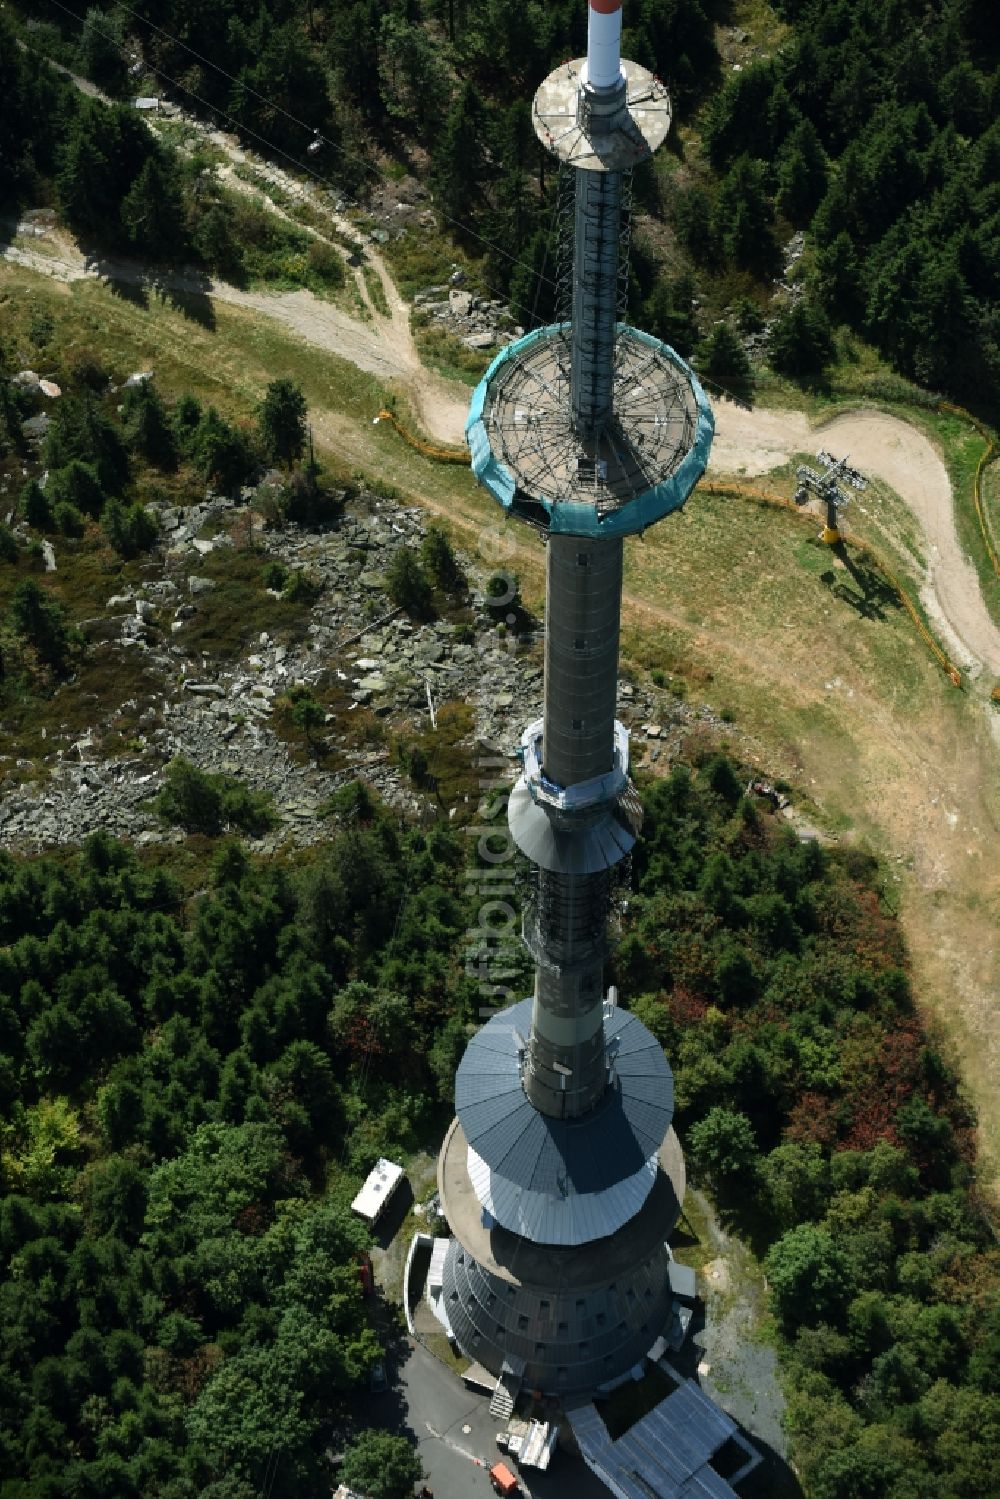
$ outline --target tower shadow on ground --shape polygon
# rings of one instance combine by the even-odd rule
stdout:
[[[838,579],[834,571],[828,569],[819,576],[834,595],[849,605],[863,618],[885,622],[888,609],[897,610],[901,607],[896,591],[875,565],[864,561],[851,553],[843,541],[837,541],[829,549],[841,563],[851,579],[853,586]]]

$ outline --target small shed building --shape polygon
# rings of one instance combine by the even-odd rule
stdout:
[[[380,1157],[350,1207],[372,1226],[376,1224],[405,1176],[404,1167]]]

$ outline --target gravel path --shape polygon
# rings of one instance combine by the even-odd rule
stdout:
[[[3,259],[66,284],[88,279],[157,287],[186,294],[207,296],[222,303],[249,309],[280,323],[312,345],[335,354],[387,382],[397,380],[405,383],[422,426],[445,443],[461,444],[469,395],[460,387],[454,387],[421,365],[409,325],[409,310],[392,283],[382,261],[369,257],[382,281],[391,315],[387,318],[368,302],[369,321],[363,322],[306,289],[279,293],[246,291],[214,278],[176,272],[152,274],[141,264],[113,257],[87,258],[71,241],[60,235],[46,235],[46,249],[33,248],[30,242],[11,244],[3,251]]]

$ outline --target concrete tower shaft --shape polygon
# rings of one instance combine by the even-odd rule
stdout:
[[[602,1096],[608,1079],[603,1027],[604,965],[608,950],[605,929],[610,883],[608,872],[574,877],[540,870],[535,904],[525,922],[525,941],[536,963],[529,1052],[524,1077],[525,1092],[537,1109],[555,1118],[575,1118],[587,1112]]]
[[[544,774],[555,784],[566,788],[605,775],[613,766],[623,557],[623,543],[619,538],[600,543],[577,537],[550,536],[547,548],[543,753]]]
[[[542,748],[544,776],[556,786],[572,788],[606,776],[613,771],[623,552],[621,539],[596,542],[580,538],[552,536],[547,547],[547,601]],[[592,1107],[605,1088],[607,1070],[602,1026],[607,912],[610,890],[608,870],[583,875],[540,870],[536,903],[524,933],[537,967],[525,1090],[537,1108],[556,1117],[575,1117]]]

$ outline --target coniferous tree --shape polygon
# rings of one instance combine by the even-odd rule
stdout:
[[[420,560],[423,567],[435,587],[447,594],[456,595],[466,587],[466,580],[446,534],[438,524],[432,524],[428,528],[421,546]]]
[[[745,155],[737,158],[722,182],[713,212],[714,233],[728,260],[738,266],[764,273],[772,272],[777,259],[777,249],[772,232],[773,213],[766,187],[764,164]]]
[[[307,404],[301,388],[291,379],[279,379],[269,383],[259,415],[259,426],[262,444],[268,456],[275,461],[290,465],[303,454],[307,432]]]
[[[239,245],[233,233],[232,216],[220,202],[212,202],[199,214],[192,230],[193,247],[207,267],[221,277],[230,281],[242,279],[243,271]]]
[[[485,113],[482,97],[473,83],[465,82],[445,117],[440,136],[432,152],[431,184],[442,212],[451,220],[467,221],[478,194],[485,169],[482,145]]]
[[[354,0],[353,4],[347,3],[335,7],[331,16],[326,46],[327,56],[343,91],[367,120],[377,123],[385,117],[385,107],[380,86],[380,20],[383,9],[381,0]]]
[[[11,565],[18,561],[20,554],[17,536],[6,523],[0,523],[0,561]]]
[[[815,255],[813,284],[821,305],[838,320],[855,323],[860,316],[864,306],[858,255],[854,242],[848,233],[841,231],[829,244],[818,247]]]
[[[402,546],[395,552],[386,574],[386,587],[392,601],[415,619],[428,619],[433,617],[434,609],[431,587],[416,555],[407,546]]]
[[[700,186],[695,185],[677,193],[674,200],[672,216],[674,228],[679,240],[696,264],[709,265],[718,258],[717,240],[713,222],[713,206],[711,196]]]
[[[698,333],[694,312],[694,282],[690,274],[683,274],[673,279],[660,276],[643,306],[641,326],[668,344],[684,358],[689,357],[697,341]]]
[[[797,225],[806,225],[826,192],[827,180],[826,160],[818,134],[811,121],[803,118],[785,139],[778,156],[776,170],[777,182],[776,205],[780,213]]]
[[[386,110],[391,117],[411,120],[428,141],[434,140],[447,113],[452,90],[451,79],[442,59],[424,28],[401,15],[390,12],[382,18],[379,39],[379,64],[382,96]]]
[[[52,507],[46,494],[37,481],[33,479],[27,482],[22,489],[19,500],[20,511],[27,523],[36,529],[46,531],[51,529],[53,524]]]
[[[28,643],[36,652],[40,660],[60,676],[67,670],[73,650],[82,642],[79,632],[69,621],[64,608],[53,599],[32,579],[26,579],[17,586],[8,609],[7,622],[14,634]]]
[[[172,261],[185,251],[184,202],[176,170],[160,154],[154,154],[146,161],[122,201],[120,215],[123,232],[132,246],[143,255],[155,261]]]
[[[85,14],[77,48],[78,65],[81,72],[106,93],[118,94],[127,81],[122,23],[120,14],[91,7]]]
[[[126,435],[132,449],[148,462],[165,471],[171,471],[176,467],[178,459],[178,440],[163,402],[152,380],[146,379],[126,390],[123,405],[123,419]]]
[[[53,507],[61,503],[68,504],[78,511],[95,518],[99,516],[104,502],[104,495],[93,465],[75,459],[62,468],[51,471],[46,491],[46,499]]]
[[[170,821],[193,830],[208,832],[218,831],[221,823],[221,794],[215,782],[183,757],[177,757],[168,765],[165,783],[158,797],[160,813]]]
[[[751,366],[742,341],[728,322],[722,322],[715,327],[706,342],[704,355],[700,368],[712,379],[725,389],[742,399],[746,399],[752,386]]]
[[[116,495],[121,493],[128,479],[128,455],[118,428],[104,413],[95,397],[89,391],[81,396],[65,396],[56,404],[45,441],[45,458],[50,470],[63,467],[75,460],[92,465],[102,490],[107,494]]]
[[[152,513],[138,503],[127,505],[112,497],[105,505],[102,514],[102,527],[112,547],[124,558],[132,558],[150,549],[158,537],[158,527]]]
[[[61,502],[54,506],[53,517],[55,527],[61,535],[74,539],[78,539],[84,535],[84,522],[82,513],[73,505],[65,502]]]
[[[249,442],[242,431],[224,420],[214,407],[209,407],[202,415],[191,441],[193,455],[199,464],[206,479],[224,492],[229,492],[248,481],[254,471],[255,465]]]
[[[510,277],[509,299],[512,311],[520,323],[529,328],[553,321],[557,314],[556,259],[554,237],[548,227],[536,230],[523,248],[517,263],[513,266]]]
[[[254,25],[246,30],[247,52],[244,63],[230,70],[238,75],[230,94],[230,108],[235,117],[265,139],[297,157],[304,157],[308,139],[301,127],[320,133],[324,139],[336,144],[339,134],[330,106],[324,71],[303,37],[299,25],[292,21],[276,25],[267,10],[262,7]],[[361,40],[355,35],[355,46]]]
[[[99,235],[117,222],[117,196],[114,190],[112,166],[100,146],[90,135],[82,116],[71,124],[62,155],[62,164],[56,182],[59,206],[68,224],[78,235]]]
[[[800,298],[776,319],[771,330],[769,344],[769,357],[773,367],[782,373],[797,377],[821,374],[833,356],[834,348],[832,333],[829,323],[822,311],[807,298]]]
[[[177,402],[172,412],[172,423],[181,452],[185,457],[190,459],[196,456],[198,433],[205,414],[204,409],[196,397],[189,393],[184,393]]]

